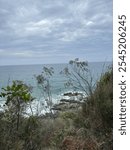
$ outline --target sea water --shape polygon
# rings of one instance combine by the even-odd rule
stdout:
[[[67,78],[59,73],[69,64],[47,64],[45,65],[24,65],[6,66],[0,66],[0,92],[2,87],[5,87],[10,84],[14,80],[20,80],[27,84],[27,85],[31,85],[33,88],[32,94],[35,98],[36,100],[34,101],[40,101],[43,99],[43,95],[40,91],[37,86],[37,81],[36,83],[35,75],[37,75],[41,74],[43,67],[53,67],[54,69],[54,73],[50,80],[51,85],[52,89],[52,97],[53,103],[55,103],[59,101],[63,96],[63,93],[68,92],[74,90],[70,88],[65,88],[64,84],[67,80]],[[88,65],[89,68],[92,76],[95,82],[99,79],[100,75],[107,70],[108,66],[112,65],[112,62],[90,62]],[[1,104],[2,102],[2,101],[0,102]]]

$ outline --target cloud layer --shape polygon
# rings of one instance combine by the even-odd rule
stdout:
[[[106,0],[46,0],[7,0],[0,0],[0,65],[13,64],[26,64],[49,63],[63,63],[69,60],[77,57],[85,59],[89,61],[99,61],[112,60],[112,1]]]

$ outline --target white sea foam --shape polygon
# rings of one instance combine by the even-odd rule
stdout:
[[[33,86],[34,87],[33,96],[37,98],[31,103],[31,105],[32,109],[34,114],[44,114],[48,111],[46,103],[40,92],[36,86],[36,82],[34,77],[35,73],[36,75],[40,74],[44,65],[27,65],[22,66],[6,66],[0,67],[0,92],[2,87],[6,87],[10,81],[10,84],[12,80],[20,80],[24,81],[27,85],[29,84]],[[52,100],[54,104],[59,103],[61,99],[71,99],[77,100],[82,99],[82,97],[81,95],[75,96],[68,96],[64,96],[64,93],[73,92],[73,91],[71,88],[65,89],[64,84],[66,79],[58,73],[67,65],[65,64],[54,64],[52,65],[45,65],[48,67],[53,67],[55,72],[54,76],[52,78],[51,83],[53,88],[52,91]],[[89,65],[92,72],[95,77],[93,78],[95,78],[101,74],[103,70],[102,71],[103,65],[105,63],[101,63],[88,63],[91,65]],[[1,108],[0,109],[1,110],[3,109],[4,101],[0,101]],[[31,112],[31,110],[29,106],[26,112],[30,114]],[[111,63],[109,63],[105,66],[107,66]],[[79,92],[81,91],[76,91]]]

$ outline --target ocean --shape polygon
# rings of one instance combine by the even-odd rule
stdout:
[[[9,83],[10,85],[13,80],[21,80],[28,85],[31,85],[33,88],[32,96],[36,98],[36,101],[40,101],[43,97],[42,93],[40,91],[37,86],[36,80],[34,76],[37,75],[39,75],[42,71],[43,66],[48,67],[53,67],[54,69],[54,73],[51,79],[52,93],[52,95],[53,103],[57,103],[63,97],[63,93],[72,91],[74,89],[69,88],[65,88],[64,84],[67,80],[67,78],[66,78],[62,75],[59,73],[68,65],[66,64],[47,64],[45,65],[24,65],[6,66],[0,66],[0,92],[2,87],[6,87]],[[91,62],[87,64],[91,72],[93,78],[95,82],[99,79],[100,75],[107,70],[108,66],[112,65],[112,62]]]

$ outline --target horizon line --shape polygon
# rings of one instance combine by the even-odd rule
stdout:
[[[0,65],[0,67],[13,66],[24,66],[37,65],[52,65],[65,64],[69,64],[69,62],[65,62],[63,63],[45,63],[41,64],[43,63],[33,64],[10,64]],[[104,62],[108,63],[108,62],[112,63],[113,61],[114,60],[110,61],[111,60],[107,61],[86,61],[89,63],[87,64],[92,63],[106,63]]]

